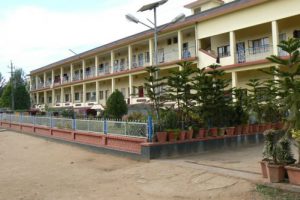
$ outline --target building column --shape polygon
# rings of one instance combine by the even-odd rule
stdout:
[[[52,89],[52,106],[56,105],[55,104],[56,99],[55,98],[55,91],[56,90]]]
[[[60,69],[60,75],[61,85],[63,82],[63,76],[64,70],[62,66]]]
[[[82,99],[83,103],[86,103],[86,83],[83,83],[83,94]]]
[[[51,82],[52,86],[53,88],[55,76],[54,74],[54,70],[52,70],[51,77],[52,84]]]
[[[199,41],[197,38],[198,38],[198,32],[197,23],[195,26],[195,42],[196,40],[195,45],[195,56],[198,57],[200,57],[198,55],[198,51],[200,46]]]
[[[64,101],[64,89],[65,88],[61,87],[61,92],[60,99],[60,103],[63,103]]]
[[[71,62],[70,69],[70,80],[72,83],[73,79],[73,72],[74,68],[73,70],[73,64]]]
[[[74,85],[71,85],[71,103],[74,103],[75,101],[75,96],[74,89]]]
[[[129,70],[132,69],[132,47],[130,44],[128,47],[128,68]]]
[[[111,82],[112,84],[111,86],[112,90],[112,94],[115,90],[115,78],[110,79],[112,80]]]
[[[277,45],[279,44],[279,35],[278,22],[276,21],[272,21],[272,39],[273,51],[273,55],[279,56],[278,55],[278,49]]]
[[[43,82],[44,89],[46,86],[46,72],[44,72],[43,77],[44,75],[43,79],[44,77],[44,84]]]
[[[99,102],[99,82],[98,81],[94,82],[96,83],[96,101],[98,105]]]
[[[38,76],[36,75],[35,77],[35,81],[36,89],[38,89]]]
[[[44,104],[47,105],[48,103],[47,95],[47,91],[44,91]]]
[[[115,72],[114,71],[114,65],[115,55],[113,49],[111,52],[111,73]]]
[[[230,46],[231,60],[232,58],[231,63],[231,64],[235,64],[236,60],[236,38],[235,33],[236,32],[232,31],[229,33],[230,42]]]
[[[150,63],[149,62],[150,66],[153,66],[154,60],[153,61],[154,55],[153,57],[154,52],[153,41],[153,39],[149,39],[149,49]]]
[[[36,95],[37,98],[36,101],[37,106],[39,103],[39,92],[37,92]]]
[[[83,73],[82,71],[83,75],[82,73],[82,79],[85,79],[85,67],[86,69],[85,64],[85,60],[82,60],[82,69]]]
[[[238,81],[237,72],[232,72],[232,88],[236,88],[237,86]],[[234,102],[236,102],[236,98],[234,94],[232,97]]]
[[[129,92],[128,97],[129,95],[129,103],[132,104],[132,100],[133,88],[133,77],[130,73],[129,75]]]
[[[30,76],[29,83],[30,91],[32,91],[32,85],[33,81],[32,80],[32,76]]]
[[[183,44],[182,46],[182,32],[180,29],[177,34],[178,34],[178,60],[181,60],[182,58],[183,53],[182,55],[183,52],[182,49]]]
[[[95,56],[95,77],[99,76],[98,75],[98,71],[99,63],[98,56]]]

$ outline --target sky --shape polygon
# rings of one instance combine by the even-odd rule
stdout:
[[[24,69],[28,75],[32,69],[33,70],[74,55],[68,50],[71,49],[76,53],[80,53],[99,46],[103,45],[139,32],[147,29],[144,26],[127,21],[124,16],[129,13],[137,17],[143,22],[147,22],[146,18],[153,19],[153,12],[149,11],[137,13],[137,10],[144,5],[153,2],[157,0],[0,0],[0,72],[8,79],[10,70],[8,66],[12,60],[15,67]],[[180,13],[190,15],[190,11],[182,6],[194,1],[192,0],[170,0],[165,4],[158,8],[158,25],[169,22]]]

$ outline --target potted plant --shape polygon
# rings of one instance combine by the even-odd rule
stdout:
[[[160,143],[163,143],[167,141],[167,132],[165,131],[158,131],[160,132],[156,132],[157,141]]]
[[[284,131],[281,131],[269,129],[264,132],[265,140],[264,148],[263,153],[264,159],[260,162],[262,171],[262,174],[264,178],[268,177],[269,181],[273,183],[275,183],[283,181],[285,177],[285,165],[293,163],[295,161],[291,152],[291,145],[290,141]]]
[[[226,135],[230,136],[234,135],[235,131],[235,127],[227,127],[226,130]]]
[[[179,134],[179,137],[178,137],[180,141],[182,141],[186,139],[187,132],[183,130],[181,130]]]
[[[291,131],[292,135],[293,140],[294,139],[296,147],[298,148],[298,163],[294,165],[289,165],[285,167],[288,173],[289,180],[291,184],[300,185],[300,130],[293,130]]]
[[[193,137],[193,133],[194,131],[192,126],[191,125],[188,129],[187,133],[186,131],[186,136],[187,140],[191,140]]]

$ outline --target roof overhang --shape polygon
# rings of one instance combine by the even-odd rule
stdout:
[[[224,4],[224,1],[220,0],[199,0],[195,1],[191,3],[184,6],[185,8],[189,8],[190,9],[194,8],[198,6],[200,6],[209,2],[214,2],[222,4]]]

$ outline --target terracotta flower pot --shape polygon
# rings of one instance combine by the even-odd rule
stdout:
[[[271,183],[275,183],[282,182],[284,180],[285,176],[285,169],[283,165],[281,165],[269,164],[271,163],[267,164],[267,172],[268,178]]]
[[[175,142],[176,140],[176,136],[175,132],[171,131],[169,132],[168,133],[168,141],[171,142]]]
[[[200,130],[199,128],[198,137],[199,138],[205,138],[206,136],[206,131],[207,133],[206,129],[202,128]]]
[[[226,130],[226,135],[230,136],[234,135],[235,129],[235,127],[227,127]]]
[[[156,134],[158,142],[161,143],[163,143],[167,141],[167,132],[157,132]]]
[[[188,130],[186,133],[186,138],[187,140],[191,140],[193,137],[193,130]]]
[[[264,178],[268,178],[267,169],[267,161],[260,161],[261,169],[262,173],[262,177]]]
[[[253,126],[254,125],[250,124],[247,126],[249,127],[248,130],[248,134],[252,134],[253,132]]]
[[[226,129],[227,128],[219,128],[218,131],[218,136],[224,137],[223,136],[225,135]]]
[[[212,128],[210,129],[209,130],[210,136],[215,137],[219,136],[218,135],[218,128]]]
[[[300,167],[292,166],[285,166],[285,170],[286,169],[288,174],[289,180],[290,183],[296,185],[300,185]]]
[[[181,131],[179,135],[179,140],[183,141],[184,140],[186,139],[186,131]]]

